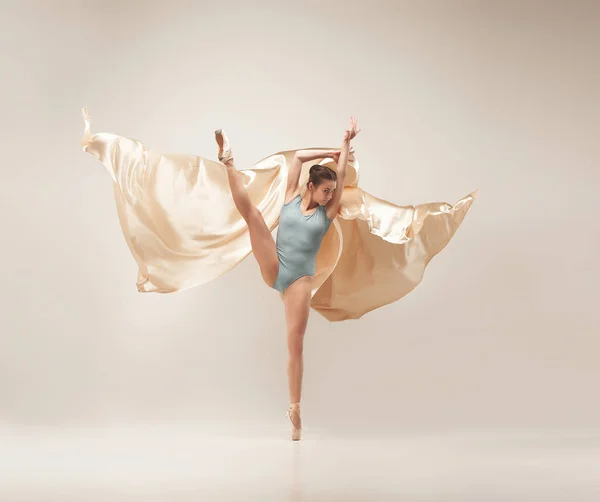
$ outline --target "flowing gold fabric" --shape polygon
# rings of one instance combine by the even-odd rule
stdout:
[[[82,148],[102,162],[112,178],[118,216],[127,244],[139,267],[137,283],[138,291],[165,293],[180,291],[211,281],[229,271],[252,252],[247,225],[235,207],[229,188],[226,171],[221,163],[195,155],[159,152],[148,148],[140,141],[109,133],[91,133],[89,117],[84,107],[85,130],[81,143]],[[311,307],[330,321],[357,319],[366,313],[402,298],[419,284],[429,261],[447,245],[470,208],[477,191],[465,196],[453,205],[443,202],[422,204],[415,206],[398,206],[373,196],[359,187],[359,163],[355,156],[350,156],[340,210],[323,240],[317,259],[317,268],[312,293]],[[278,225],[288,172],[295,150],[277,152],[257,162],[252,168],[240,170],[250,198],[262,214],[271,231]],[[305,189],[310,165],[318,163],[337,168],[333,159],[319,159],[304,165],[299,184]]]

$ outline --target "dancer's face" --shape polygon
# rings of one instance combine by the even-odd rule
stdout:
[[[313,194],[313,200],[314,200],[321,205],[326,205],[330,201],[333,196],[335,192],[336,186],[336,182],[331,180],[327,180],[322,182],[316,187],[311,183]]]

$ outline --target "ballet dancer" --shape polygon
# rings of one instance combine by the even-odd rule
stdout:
[[[279,226],[275,242],[260,211],[252,203],[235,166],[232,152],[226,133],[221,129],[214,131],[218,147],[218,158],[226,167],[231,193],[236,207],[247,224],[253,253],[258,263],[262,277],[266,284],[279,292],[283,299],[287,331],[288,359],[287,369],[290,404],[286,414],[292,425],[292,441],[300,440],[302,428],[300,408],[303,372],[303,342],[309,316],[312,286],[316,268],[316,257],[323,239],[339,210],[349,155],[353,153],[350,143],[360,133],[355,117],[351,117],[349,128],[345,130],[341,148],[337,150],[299,150],[295,152],[288,176],[283,207],[281,206]],[[315,164],[310,169],[306,192],[302,195],[299,190],[299,180],[303,163],[322,158],[332,158],[337,164],[337,171],[326,166]]]

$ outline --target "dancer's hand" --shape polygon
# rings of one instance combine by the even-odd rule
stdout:
[[[340,153],[341,155],[341,149],[337,149],[339,150],[335,150],[332,156],[333,160],[337,163],[339,163]],[[352,146],[350,146],[349,152],[349,156],[352,156],[354,153],[354,147]]]
[[[349,128],[345,131],[344,140],[345,141],[350,141],[356,137],[356,136],[360,131],[360,129],[358,128],[356,120],[354,116],[352,116],[351,119],[351,123]]]

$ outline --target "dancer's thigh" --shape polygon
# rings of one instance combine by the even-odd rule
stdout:
[[[250,235],[250,239],[253,253],[259,265],[262,276],[268,286],[272,286],[276,279],[278,271],[278,259],[277,255],[276,244],[270,231],[266,224],[262,215],[258,209],[254,207],[251,210],[247,221]]]

